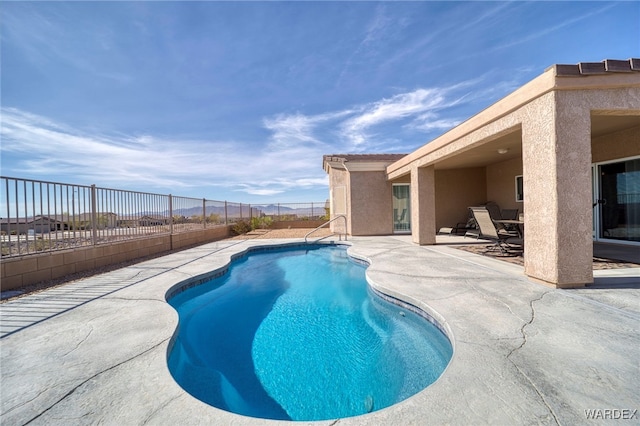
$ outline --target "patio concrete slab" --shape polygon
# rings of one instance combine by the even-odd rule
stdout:
[[[444,246],[416,246],[405,237],[354,237],[349,253],[372,262],[366,274],[373,288],[418,306],[438,318],[450,334],[454,348],[454,357],[440,380],[402,403],[367,415],[314,424],[581,424],[588,422],[587,414],[632,417],[630,424],[640,424],[638,391],[640,380],[640,271],[629,269],[610,273],[601,286],[576,290],[556,290],[527,280],[520,267]],[[174,382],[167,368],[167,351],[178,320],[176,312],[166,303],[165,294],[180,281],[196,280],[226,266],[232,256],[256,245],[292,243],[292,240],[251,240],[218,242],[158,258],[1,304],[0,377],[0,423],[9,425],[38,424],[234,424],[269,425],[283,422],[247,418],[213,408],[191,397]],[[606,285],[607,279],[615,279],[614,285]]]

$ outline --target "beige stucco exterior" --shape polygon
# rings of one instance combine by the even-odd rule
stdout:
[[[598,162],[611,161],[617,159],[631,157],[637,155],[640,150],[640,126],[636,126],[631,128],[593,138],[591,147],[592,153],[592,159],[594,163]]]
[[[429,143],[389,164],[385,170],[386,182],[411,181],[411,229],[414,243],[435,244],[435,230],[466,220],[468,206],[495,200],[503,209],[517,209],[524,214],[525,238],[524,242],[525,274],[532,278],[560,287],[573,287],[592,282],[593,212],[592,163],[640,156],[640,59],[575,65],[556,65],[511,94]],[[393,231],[385,226],[385,215],[391,221],[390,197],[385,198],[389,188],[380,176],[364,178],[354,175],[346,167],[343,183],[347,193],[356,194],[346,214],[349,222],[357,225],[347,229],[353,235],[369,235]],[[524,187],[524,202],[515,201],[515,177],[522,175]],[[368,229],[361,217],[376,211],[373,227]],[[325,168],[331,176],[335,164],[325,158]],[[347,163],[354,170],[359,159],[347,156]]]
[[[343,215],[346,217],[346,233],[350,235],[387,235],[393,233],[392,202],[392,183],[387,179],[386,166],[400,157],[399,155],[365,156],[351,155],[349,159],[338,157],[330,159],[325,158],[325,169],[329,175],[330,186],[331,220]],[[341,233],[345,232],[345,220],[336,220],[330,225],[333,232]]]

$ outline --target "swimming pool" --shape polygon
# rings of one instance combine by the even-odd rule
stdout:
[[[171,296],[168,301],[178,312],[180,320],[168,357],[169,368],[176,381],[190,394],[208,404],[232,412],[253,417],[290,420],[321,420],[355,416],[387,407],[408,398],[434,382],[444,370],[452,355],[451,343],[440,330],[424,318],[409,310],[383,300],[372,292],[366,282],[365,265],[350,258],[344,247],[329,245],[301,245],[268,250],[264,248],[234,260],[224,275]]]

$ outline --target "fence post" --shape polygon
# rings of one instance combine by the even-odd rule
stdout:
[[[92,238],[92,245],[97,245],[97,207],[96,188],[95,184],[91,184],[91,216]]]
[[[203,229],[206,229],[206,200],[207,199],[203,198]]]
[[[277,204],[277,209],[278,221],[281,221],[280,212],[280,203]]]
[[[240,217],[241,222],[243,219],[242,203],[239,203]]]
[[[228,215],[227,202],[225,199],[224,204],[224,220],[225,226],[228,225]]]
[[[173,212],[172,199],[172,195],[170,194],[168,195],[169,207],[169,218],[170,234],[173,235]]]
[[[313,220],[314,216],[314,206],[312,201],[311,204],[311,215],[310,220]]]
[[[252,211],[251,204],[248,204],[249,208],[249,221],[251,221],[253,217],[253,213]]]

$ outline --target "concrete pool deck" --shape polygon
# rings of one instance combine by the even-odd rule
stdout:
[[[572,290],[557,290],[527,280],[520,267],[444,246],[418,246],[410,243],[410,237],[357,237],[350,240],[350,254],[372,261],[366,275],[377,289],[439,313],[451,333],[455,350],[453,359],[442,377],[429,388],[394,406],[364,416],[320,422],[314,424],[367,425],[404,424],[582,424],[616,418],[630,418],[632,424],[640,423],[640,370],[640,268],[597,272],[595,286]],[[40,424],[260,424],[289,423],[243,417],[213,408],[191,397],[174,382],[166,365],[167,349],[177,324],[177,314],[166,302],[164,294],[178,282],[195,279],[227,264],[231,256],[253,246],[296,242],[297,240],[223,240],[147,261],[16,299],[1,304],[0,375],[0,423],[9,425]]]

